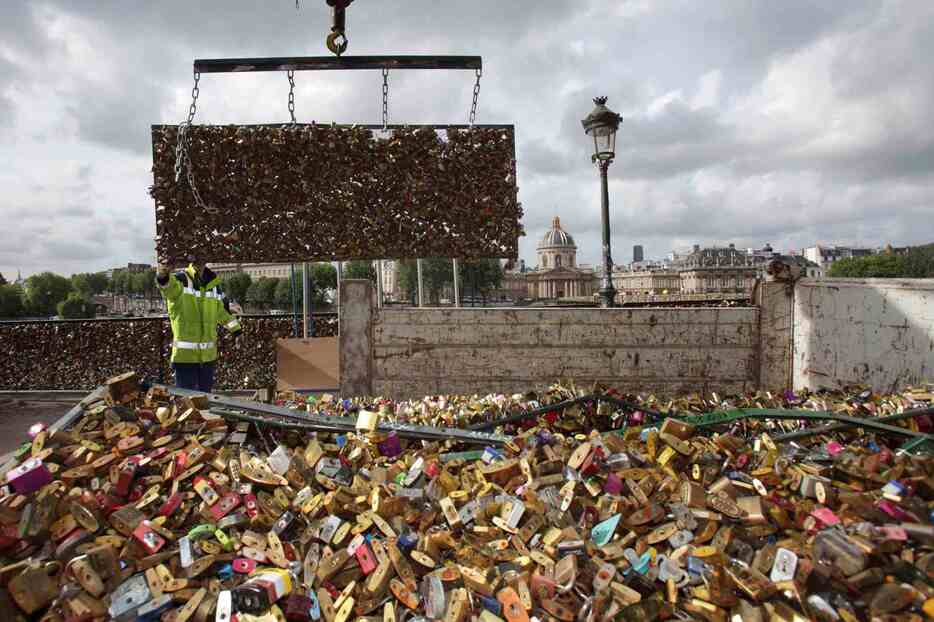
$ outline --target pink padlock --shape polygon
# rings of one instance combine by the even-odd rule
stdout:
[[[243,558],[237,558],[233,560],[232,565],[234,571],[241,574],[249,574],[255,570],[257,563],[255,560]]]
[[[811,512],[811,516],[820,521],[823,525],[830,526],[838,524],[842,521],[828,508],[818,508]]]
[[[604,490],[607,494],[618,495],[622,492],[623,484],[621,478],[611,471],[607,476],[607,478],[604,486]]]
[[[31,458],[14,469],[10,470],[7,474],[7,481],[18,494],[28,494],[39,489],[53,480],[51,474],[39,458]]]

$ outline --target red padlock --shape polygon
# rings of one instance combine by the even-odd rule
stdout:
[[[252,494],[247,494],[243,496],[243,500],[245,507],[246,513],[251,519],[257,517],[259,510],[256,496]]]
[[[255,570],[257,563],[255,560],[244,558],[237,558],[233,560],[232,565],[234,572],[242,574],[249,574]]]
[[[210,513],[215,520],[218,521],[240,505],[241,501],[240,496],[235,492],[230,491],[222,495],[219,501],[208,508]]]
[[[137,469],[136,461],[127,459],[120,468],[115,490],[116,494],[122,497],[126,497],[129,494]]]
[[[14,525],[3,525],[0,529],[0,549],[6,549],[16,544],[20,540],[17,527]]]
[[[150,555],[157,553],[166,543],[165,539],[163,538],[150,527],[150,521],[144,519],[133,532],[134,537]]]
[[[175,466],[174,473],[179,474],[186,470],[188,463],[188,454],[184,451],[179,451],[175,457]]]
[[[374,554],[369,545],[365,542],[356,548],[354,552],[361,569],[365,575],[368,575],[374,571],[378,564]]]
[[[168,498],[159,510],[157,514],[160,516],[168,517],[178,510],[182,502],[182,497],[181,493],[175,493]]]
[[[134,503],[140,499],[141,499],[146,489],[144,485],[140,482],[136,482],[133,486],[127,500],[131,503]]]

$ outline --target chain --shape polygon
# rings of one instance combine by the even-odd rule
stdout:
[[[482,69],[476,69],[476,80],[473,91],[473,97],[472,104],[469,116],[469,124],[472,128],[475,122],[476,113],[480,91],[480,79],[482,75]]]
[[[190,105],[187,123],[190,126],[196,113],[196,106],[198,97],[200,92],[199,88],[200,72],[196,71],[193,73],[194,83],[191,94],[192,96],[192,102]]]
[[[199,88],[200,72],[194,71],[194,84],[192,90],[192,101],[190,105],[187,120],[178,126],[177,135],[175,172],[176,184],[180,181],[183,169],[185,169],[187,181],[195,202],[195,206],[205,211],[213,212],[203,201],[195,184],[190,158],[190,148],[191,138],[189,133],[197,108],[197,100],[200,92]]]
[[[388,81],[389,69],[384,67],[382,70],[383,81],[382,90],[382,111],[383,131],[386,131],[388,127],[388,100],[389,90]]]
[[[288,70],[287,75],[290,86],[288,97],[288,108],[290,115],[292,124],[296,124],[295,110],[294,87],[295,89],[294,70]]]

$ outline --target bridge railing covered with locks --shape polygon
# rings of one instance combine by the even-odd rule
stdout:
[[[0,322],[0,390],[89,390],[106,379],[129,370],[135,370],[145,377],[161,381],[171,381],[170,357],[172,337],[168,319],[164,317]],[[244,329],[244,336],[237,342],[223,330],[218,331],[220,363],[217,369],[216,387],[221,390],[264,387],[276,381],[276,339],[294,337],[292,316],[244,315],[241,319]],[[314,314],[314,336],[337,336],[337,314]]]

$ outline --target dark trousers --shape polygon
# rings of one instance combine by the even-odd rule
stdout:
[[[208,393],[212,391],[214,380],[215,362],[208,363],[173,363],[172,367],[175,373],[176,387],[192,390],[206,392]]]

